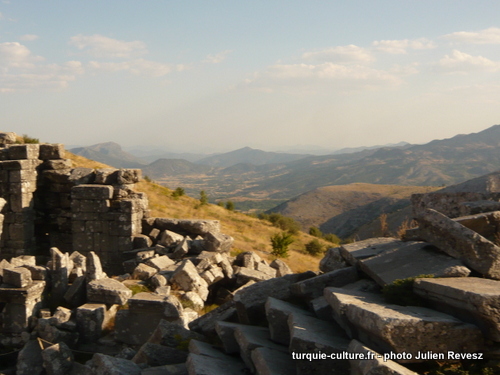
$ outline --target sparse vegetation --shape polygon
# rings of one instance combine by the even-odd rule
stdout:
[[[317,239],[313,239],[312,241],[308,242],[305,246],[306,252],[310,254],[311,255],[316,256],[324,253],[325,251],[325,246],[321,244],[319,240]]]
[[[309,228],[309,234],[316,237],[321,238],[323,237],[323,234],[319,228],[313,226]]]
[[[390,237],[389,229],[387,221],[387,215],[388,214],[384,213],[379,217],[380,229],[380,236],[385,237]]]
[[[415,306],[424,306],[423,300],[420,296],[416,295],[413,291],[413,284],[416,278],[431,278],[435,275],[426,275],[424,274],[404,279],[399,279],[395,280],[392,284],[388,284],[382,288],[382,292],[386,301],[389,303],[406,306],[406,305]]]
[[[151,178],[147,175],[146,175],[143,177],[144,181],[151,183],[152,182],[153,182]]]
[[[278,213],[273,213],[269,214],[261,213],[258,217],[263,220],[266,220],[272,223],[276,227],[280,229],[288,232],[291,234],[296,234],[299,232],[300,228],[299,224],[292,218],[284,216]]]
[[[227,210],[232,211],[234,211],[234,203],[231,201],[227,201],[226,204],[226,206],[225,206]]]
[[[417,224],[415,220],[405,219],[398,228],[396,232],[396,236],[401,239],[405,239],[404,238],[408,229],[412,229],[417,227]]]
[[[291,233],[287,232],[283,232],[273,235],[271,238],[272,251],[271,254],[275,256],[280,258],[284,258],[288,257],[288,248],[294,241]]]
[[[203,189],[202,191],[201,189],[200,194],[200,199],[199,197],[200,206],[207,205],[209,202],[208,196]]]
[[[22,137],[22,141],[19,143],[30,144],[36,144],[40,143],[39,139],[38,138],[34,138],[27,135],[28,134],[23,134]]]
[[[172,193],[172,197],[177,198],[178,198],[185,195],[185,191],[184,188],[181,187],[177,187]],[[201,199],[200,200],[201,202]]]

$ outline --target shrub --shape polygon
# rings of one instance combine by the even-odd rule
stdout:
[[[340,244],[341,242],[341,240],[337,235],[329,233],[330,234],[325,234],[322,238],[334,244]]]
[[[325,249],[324,245],[322,245],[318,239],[314,239],[305,245],[306,252],[314,256],[321,254],[325,251]]]
[[[282,230],[287,231],[291,234],[296,234],[299,232],[300,228],[299,224],[292,218],[284,216],[278,213],[271,213],[268,220],[276,227]]]
[[[204,190],[200,191],[200,197],[199,202],[200,200],[200,205],[207,205],[208,203],[208,197]]]
[[[36,144],[40,143],[38,138],[34,138],[27,135],[28,134],[24,134],[22,135],[23,141],[23,143],[28,144]]]
[[[431,278],[435,275],[420,275],[418,276],[412,277],[404,279],[397,279],[391,284],[386,285],[382,288],[382,292],[386,301],[386,302],[405,306],[409,305],[414,306],[424,306],[423,299],[414,293],[413,292],[413,284],[416,278]]]
[[[287,232],[281,232],[271,236],[271,241],[272,249],[271,254],[277,257],[288,257],[288,246],[295,241],[294,240],[291,233]]]
[[[319,228],[313,226],[309,228],[309,234],[316,237],[321,238],[323,237],[323,234]]]
[[[185,195],[185,190],[181,187],[177,187],[172,193],[172,197],[177,198]]]
[[[230,211],[234,211],[234,203],[231,201],[227,201],[226,204],[226,209]]]
[[[219,201],[217,204],[218,206],[223,207],[224,207],[224,202],[223,201]]]

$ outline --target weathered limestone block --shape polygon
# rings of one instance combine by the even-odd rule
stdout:
[[[292,285],[291,288],[292,294],[308,299],[313,299],[322,296],[324,288],[328,286],[341,287],[345,285],[359,280],[358,274],[355,267],[347,267],[325,273],[299,282]]]
[[[55,326],[59,326],[69,321],[72,313],[71,310],[61,306],[58,306],[55,311],[51,318],[49,318],[49,322],[50,324]]]
[[[181,295],[181,299],[183,306],[189,307],[195,310],[201,310],[204,306],[204,302],[202,298],[200,297],[198,293],[190,291],[185,293]]]
[[[349,343],[342,329],[334,322],[328,322],[296,312],[291,312],[288,318],[288,323],[290,330],[290,341],[289,348],[290,352],[301,353],[342,353],[346,351]],[[309,373],[318,374],[333,373],[344,374],[348,374],[348,362],[342,359],[332,359],[328,358],[311,361],[304,359],[295,362],[300,375]]]
[[[465,323],[451,316],[422,307],[393,305],[385,303],[381,297],[365,293],[353,292],[339,288],[327,287],[325,291],[325,297],[334,310],[334,318],[345,330],[349,336],[369,345],[375,350],[383,352],[392,351],[396,353],[406,352],[415,357],[419,351],[445,352],[450,351],[471,353],[481,350],[484,344],[482,334],[476,326]]]
[[[13,132],[0,132],[0,144],[3,145],[8,145],[16,143],[17,139],[17,134]]]
[[[181,243],[184,239],[184,236],[181,235],[177,233],[168,230],[164,230],[166,231],[161,232],[158,242],[161,245],[167,247]]]
[[[108,185],[83,184],[75,186],[71,189],[71,198],[79,200],[107,200],[112,199],[113,193],[113,187]]]
[[[500,211],[500,202],[487,200],[480,200],[478,201],[468,202],[464,202],[460,204],[460,216],[471,215],[488,212],[496,211]]]
[[[202,235],[202,236],[210,232],[220,232],[220,222],[216,220],[185,220],[162,218],[155,218],[153,226],[161,230],[169,230],[175,232],[189,234]]]
[[[58,327],[51,324],[50,318],[40,318],[37,322],[36,331],[39,337],[51,343],[56,343],[63,342],[70,347],[74,347],[78,341],[79,335],[75,330],[76,326],[73,321],[66,322],[62,324]],[[63,328],[71,328],[68,330]]]
[[[321,296],[310,301],[309,304],[312,311],[314,311],[314,314],[320,319],[329,321],[332,320],[333,311],[331,307],[328,303],[324,296]]]
[[[283,261],[279,259],[276,259],[271,262],[270,267],[276,269],[276,277],[281,277],[289,274],[293,274],[293,272],[289,266]]]
[[[256,267],[256,270],[264,273],[272,277],[273,278],[277,276],[277,271],[273,268],[266,264],[265,261],[261,261],[263,262],[259,262]]]
[[[94,182],[95,178],[95,170],[90,168],[88,168],[79,167],[71,170],[70,174],[67,180],[70,184],[74,186],[84,184],[91,184]]]
[[[41,374],[44,369],[43,366],[43,360],[41,352],[42,350],[37,340],[29,340],[25,345],[18,355],[17,360],[16,375],[36,375]]]
[[[426,209],[418,219],[420,236],[440,249],[449,255],[460,260],[467,266],[490,278],[496,279],[500,279],[500,247],[496,245],[474,231],[465,227],[457,222],[434,210],[430,209]]]
[[[76,321],[80,338],[84,342],[95,342],[102,336],[102,332],[105,320],[106,310],[106,306],[103,304],[97,304],[89,303],[81,306],[76,309]]]
[[[500,281],[471,277],[465,278],[427,279],[416,279],[414,286],[414,291],[419,295],[434,302],[434,307],[448,314],[477,325],[489,339],[496,341],[500,341],[500,317],[498,314],[500,307]]]
[[[164,314],[166,309],[173,310],[165,317],[176,319],[180,317],[182,310],[178,301],[174,296],[166,296],[158,294],[145,292],[138,293],[128,300],[130,312],[147,314],[152,313]]]
[[[83,275],[75,279],[64,295],[64,300],[72,307],[76,307],[81,305],[85,303],[86,299],[86,279]]]
[[[153,242],[149,236],[141,234],[135,234],[133,238],[133,246],[135,249],[140,248],[145,248],[153,246]]]
[[[315,276],[314,272],[309,271],[304,273],[288,275],[281,277],[255,283],[236,292],[234,298],[240,323],[251,324],[257,323],[265,319],[265,303],[268,297],[271,297],[285,301],[291,298],[290,285],[309,278]]]
[[[216,336],[216,331],[215,327],[217,322],[222,321],[237,321],[237,311],[235,306],[235,302],[232,300],[227,302],[213,310],[201,316],[193,321],[189,323],[189,328],[194,331],[201,333],[207,336]]]
[[[141,364],[147,364],[150,366],[160,366],[164,365],[173,364],[185,363],[187,359],[188,352],[170,347],[152,343],[147,341],[139,350],[132,360],[134,363]]]
[[[51,346],[47,348],[42,351],[43,365],[48,375],[67,375],[71,370],[74,358],[72,352],[67,345],[62,342]]]
[[[421,275],[433,275],[437,277],[458,276],[466,277],[471,272],[458,260],[440,252],[435,248],[427,243],[423,242],[404,242],[397,245],[397,248],[386,251],[376,256],[359,261],[360,269],[368,275],[380,285],[383,286],[391,283],[398,279],[404,279]]]
[[[236,361],[231,357],[227,355],[222,359],[220,358],[215,358],[208,356],[190,353],[187,360],[186,365],[188,369],[188,373],[200,375],[211,375],[215,374],[222,375],[248,375],[248,370],[244,364]]]
[[[237,280],[237,285],[243,285],[250,281],[256,281],[256,282],[273,279],[273,276],[263,272],[256,270],[244,267],[239,267],[235,273]]]
[[[491,238],[498,232],[500,224],[500,211],[495,211],[493,212],[489,212],[477,214],[458,217],[453,219],[453,220],[470,229],[478,233],[484,237]]]
[[[234,239],[230,236],[217,232],[209,231],[204,237],[204,247],[207,251],[220,252],[229,252],[234,241]]]
[[[38,266],[26,265],[21,267],[28,269],[31,274],[31,279],[34,280],[46,280],[48,277],[49,271],[48,273],[48,268],[44,266]]]
[[[23,267],[19,267],[17,268],[8,268],[4,269],[3,274],[3,282],[17,288],[24,288],[32,283],[31,272],[27,269]]]
[[[256,270],[257,266],[262,260],[256,253],[252,252],[244,252],[239,254],[238,254],[234,262],[235,265],[242,267],[250,268]]]
[[[328,272],[343,268],[347,266],[346,262],[340,253],[340,247],[334,248],[329,248],[326,252],[320,263],[319,267],[322,272]]]
[[[155,344],[166,346],[174,348],[184,347],[189,341],[193,339],[201,341],[205,341],[204,336],[200,334],[187,329],[175,322],[170,322],[162,319],[148,341],[149,342]]]
[[[92,251],[86,256],[86,276],[88,281],[99,280],[107,277],[102,268],[101,262],[99,256]]]
[[[27,255],[23,255],[17,257],[11,258],[10,263],[13,267],[30,266],[36,266],[36,260],[35,256]]]
[[[132,291],[124,285],[118,281],[110,278],[94,280],[87,284],[87,298],[89,302],[95,302],[100,303],[124,305],[132,295]]]
[[[356,353],[356,355],[363,355],[364,359],[349,359],[351,375],[376,375],[380,374],[389,375],[418,375],[416,373],[391,360],[384,361],[381,355],[365,346],[357,340],[352,340],[349,345],[348,350],[351,353]]]
[[[47,160],[64,159],[65,153],[64,145],[59,143],[55,143],[57,144],[40,144],[39,147],[39,158],[42,160]]]
[[[132,276],[135,279],[141,280],[145,281],[148,280],[158,272],[157,268],[154,268],[144,263],[140,263],[134,270]]]
[[[176,270],[172,276],[170,280],[171,283],[177,286],[182,290],[187,291],[194,291],[198,293],[203,300],[206,300],[208,296],[208,285],[205,280],[202,279],[197,272],[196,268],[190,260],[186,259],[187,260],[182,261],[180,265]]]
[[[20,304],[24,304],[30,302],[34,302],[39,301],[45,289],[46,285],[45,281],[36,281],[24,288],[12,288],[3,286],[0,286],[0,302]]]
[[[265,305],[267,319],[270,332],[270,336],[272,340],[280,344],[288,346],[290,342],[290,330],[288,324],[288,318],[291,313],[298,313],[310,316],[313,316],[310,312],[298,306],[270,297],[269,297]]]
[[[146,260],[145,264],[156,269],[158,271],[164,270],[165,269],[175,264],[175,262],[167,256],[162,256],[156,257]]]
[[[8,146],[8,151],[9,159],[13,160],[34,159],[38,159],[39,155],[40,145],[38,144],[16,144]]]
[[[142,173],[142,169],[120,169],[119,171],[118,169],[117,179],[117,183],[120,184],[134,184],[140,181]]]
[[[383,237],[378,238],[372,238],[365,240],[343,245],[340,248],[340,253],[349,265],[356,266],[359,260],[360,260],[372,257],[385,251],[390,250],[399,245],[402,241],[393,238]]]
[[[188,254],[189,250],[189,237],[185,237],[180,243],[178,243],[173,252],[172,257],[174,259],[181,259],[186,255]]]
[[[138,365],[131,361],[126,359],[114,357],[99,353],[96,353],[92,358],[91,363],[92,373],[98,374],[115,375],[141,375],[141,369]]]
[[[295,362],[288,353],[264,347],[258,347],[251,352],[251,359],[255,367],[257,374],[296,374],[297,372]]]
[[[242,325],[238,323],[219,321],[215,324],[215,329],[220,340],[222,342],[225,353],[229,354],[238,353],[240,352],[240,349],[234,334],[237,327]]]

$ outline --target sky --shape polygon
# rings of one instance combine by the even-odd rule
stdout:
[[[270,151],[288,151],[368,146],[401,142],[418,143],[481,131],[500,122],[500,1],[422,0],[332,0],[217,0],[184,1],[162,0],[0,0],[0,131],[12,131],[48,142],[82,146],[111,141],[126,147],[160,148],[166,151],[224,152],[247,146]]]

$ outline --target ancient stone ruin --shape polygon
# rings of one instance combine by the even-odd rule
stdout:
[[[374,238],[329,249],[320,263],[320,271],[295,274],[279,259],[269,264],[253,252],[230,256],[232,238],[222,233],[218,221],[150,217],[146,195],[134,191],[134,184],[140,180],[140,170],[72,168],[61,145],[14,145],[8,136],[0,133],[0,197],[2,229],[0,240],[0,369],[6,374],[208,374],[416,374],[423,364],[481,358],[484,364],[498,360],[497,348],[500,341],[500,249],[498,239],[500,216],[500,173],[493,174],[438,192],[413,197],[414,216],[419,227],[408,231],[404,239]],[[380,289],[398,280],[408,279],[413,288],[391,301]]]

